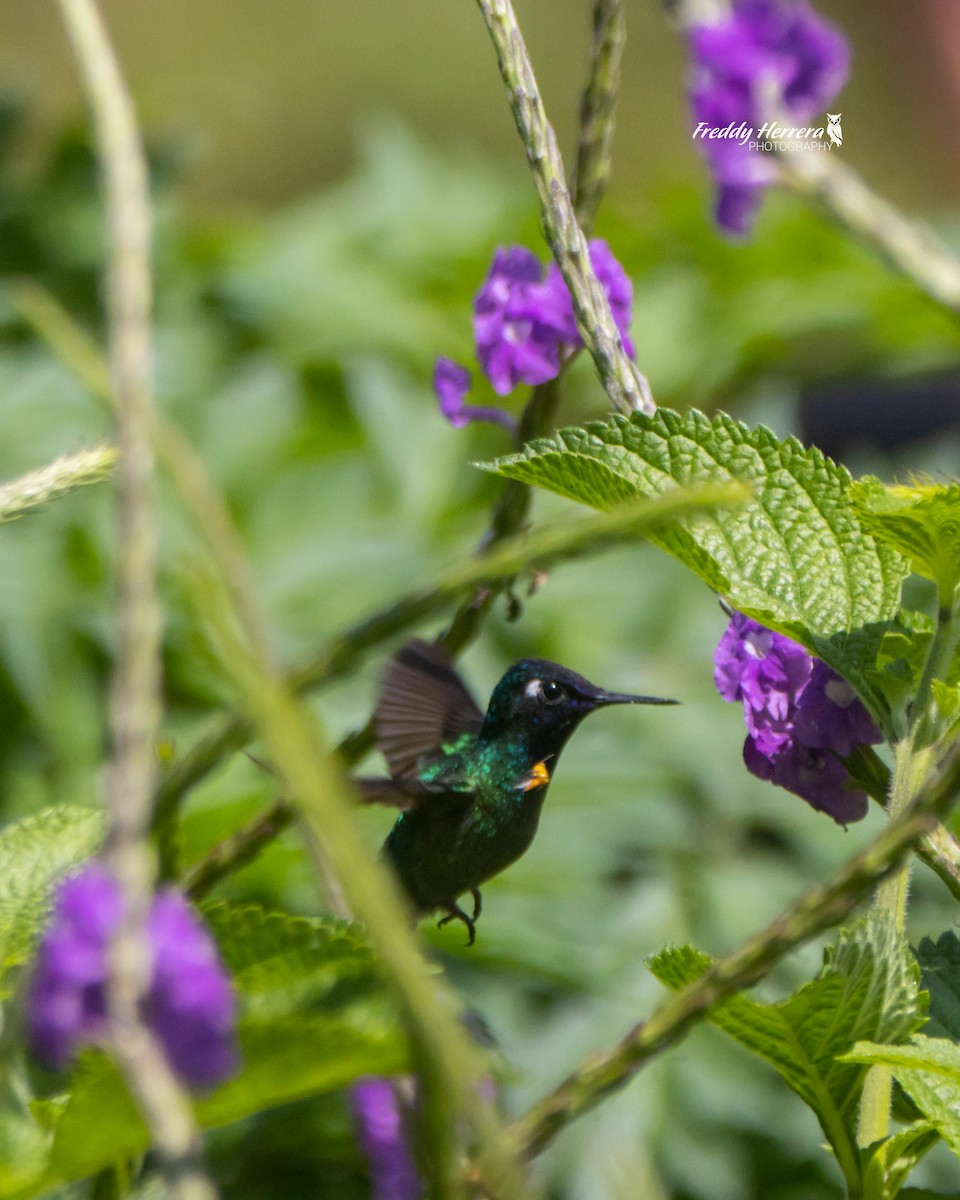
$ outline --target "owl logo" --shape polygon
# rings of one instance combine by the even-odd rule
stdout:
[[[838,146],[842,146],[842,130],[840,122],[841,114],[831,114],[827,113],[828,121],[827,133],[832,143]]]

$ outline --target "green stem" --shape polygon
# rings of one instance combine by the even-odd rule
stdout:
[[[792,907],[726,958],[715,962],[701,978],[667,1000],[648,1021],[638,1026],[610,1051],[592,1057],[519,1121],[515,1130],[529,1157],[541,1153],[571,1121],[593,1108],[611,1092],[623,1086],[650,1059],[680,1039],[712,1007],[725,998],[755,984],[789,953],[813,936],[843,920],[872,888],[899,864],[931,826],[932,818],[946,814],[960,789],[960,747],[953,748],[936,779],[864,850],[851,859],[828,884],[808,892]]]
[[[916,854],[944,883],[956,900],[960,900],[960,843],[942,824],[937,823],[918,845]],[[855,783],[886,810],[891,787],[891,772],[872,747],[867,745],[858,745],[847,759],[843,760]],[[947,736],[944,744],[950,744],[954,739]]]
[[[623,411],[654,412],[655,406],[648,383],[625,352],[606,295],[593,269],[585,236],[579,226],[565,178],[565,169],[554,131],[547,119],[528,53],[510,0],[477,0],[497,54],[500,72],[508,94],[508,100],[526,152],[539,199],[544,234],[571,295],[578,331],[595,365],[602,384],[613,404]]]
[[[940,594],[936,627],[913,703],[911,719],[916,730],[918,743],[926,745],[933,742],[940,733],[938,715],[933,697],[933,681],[945,680],[960,634],[960,621],[955,619],[954,598]]]
[[[956,626],[951,609],[941,595],[936,630],[931,642],[912,707],[910,732],[894,747],[894,763],[888,807],[889,821],[895,822],[922,791],[934,763],[937,722],[932,684],[935,679],[944,677],[956,643]],[[866,1075],[860,1105],[858,1132],[858,1145],[865,1147],[888,1136],[893,1083],[892,1068],[879,1064],[871,1067]],[[905,928],[911,863],[907,858],[900,868],[880,884],[875,895],[874,908],[891,916],[898,931],[903,932]]]
[[[895,822],[922,791],[932,763],[932,751],[929,747],[916,749],[911,735],[895,746],[894,764],[888,808],[889,820]],[[875,1065],[866,1074],[860,1105],[857,1139],[860,1146],[865,1147],[888,1136],[892,1086],[892,1072],[889,1066]],[[878,885],[874,901],[875,911],[889,913],[898,932],[904,932],[909,887],[910,859],[906,858],[900,866]]]
[[[430,1200],[458,1200],[463,1194],[459,1143],[464,1131],[460,1117],[468,1118],[481,1139],[478,1154],[487,1177],[498,1182],[505,1196],[519,1196],[523,1191],[514,1159],[499,1124],[477,1089],[485,1070],[485,1060],[462,1026],[455,997],[427,970],[406,917],[406,908],[391,874],[370,856],[336,761],[323,748],[320,732],[311,714],[238,630],[237,610],[222,578],[205,579],[198,605],[224,666],[230,669],[242,702],[310,828],[330,861],[350,911],[362,921],[407,1023],[420,1085],[424,1125],[429,1130]]]

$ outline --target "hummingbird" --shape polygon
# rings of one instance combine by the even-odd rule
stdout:
[[[535,836],[543,803],[562,749],[582,719],[598,708],[621,704],[676,704],[674,700],[605,691],[569,669],[548,660],[528,658],[513,663],[494,688],[485,715],[478,707],[442,647],[415,638],[393,657],[384,675],[374,717],[376,743],[386,759],[391,778],[357,780],[365,799],[404,808],[384,843],[382,856],[392,867],[419,915],[443,911],[439,927],[455,919],[464,923],[472,946],[482,905],[480,886],[526,853]],[[469,893],[473,900],[472,916],[459,907],[458,898]]]

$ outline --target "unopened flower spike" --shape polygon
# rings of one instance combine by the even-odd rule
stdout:
[[[110,1040],[106,996],[109,944],[123,916],[123,897],[119,885],[103,864],[95,860],[59,885],[51,917],[39,947],[28,999],[28,1016],[31,1044],[38,1057],[56,1069],[63,1069],[81,1046]],[[170,888],[155,895],[147,920],[146,931],[153,957],[151,981],[144,1000],[144,1019],[162,1044],[173,1069],[187,1084],[209,1088],[236,1071],[238,1060],[235,1038],[235,1003],[231,983],[212,937],[179,891]]]
[[[788,128],[807,129],[831,105],[847,80],[850,50],[842,33],[812,9],[806,0],[734,0],[728,12],[718,22],[691,24],[687,33],[693,62],[689,87],[695,139],[706,158],[716,185],[715,219],[721,230],[734,236],[748,236],[767,187],[777,180],[776,162],[756,147],[771,136],[769,126],[774,118]]]
[[[726,701],[741,701],[748,732],[742,753],[749,772],[790,791],[843,825],[862,818],[867,812],[868,797],[855,786],[844,762],[858,746],[882,741],[882,736],[850,685],[822,661],[814,659],[801,645],[737,612],[731,612],[730,620],[714,655],[716,688]]]

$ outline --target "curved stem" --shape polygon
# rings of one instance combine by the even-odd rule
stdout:
[[[683,1037],[708,1009],[725,998],[755,984],[794,949],[817,934],[841,921],[870,890],[905,858],[936,817],[946,814],[960,789],[960,747],[953,748],[939,775],[866,849],[850,859],[829,884],[814,889],[727,958],[715,962],[699,980],[667,999],[648,1021],[637,1026],[614,1048],[587,1061],[517,1123],[516,1132],[529,1158],[541,1153],[566,1126],[630,1080],[649,1060]]]
[[[565,178],[564,166],[554,131],[547,120],[539,90],[521,32],[510,0],[477,0],[493,43],[513,115],[525,148],[539,198],[544,233],[572,299],[578,331],[613,404],[624,411],[655,412],[655,406],[648,382],[624,351],[606,294],[593,271],[586,239],[578,223]]]
[[[118,447],[118,623],[116,661],[111,681],[109,717],[114,752],[108,790],[109,828],[103,856],[124,894],[124,914],[111,943],[106,987],[111,1046],[150,1131],[170,1195],[178,1200],[209,1200],[217,1194],[199,1159],[200,1137],[188,1097],[170,1067],[156,1037],[143,1021],[140,1008],[150,979],[151,957],[145,927],[153,892],[154,868],[149,842],[155,747],[161,712],[160,683],[161,613],[156,591],[156,563],[159,532],[151,442],[152,400],[150,207],[145,159],[132,102],[95,0],[59,0],[63,20],[74,49],[93,116],[105,194],[109,250],[107,300],[110,360],[117,403]]]

